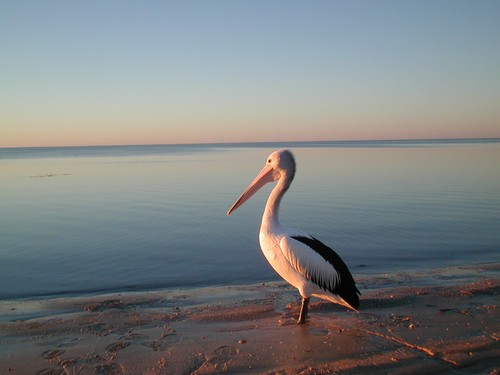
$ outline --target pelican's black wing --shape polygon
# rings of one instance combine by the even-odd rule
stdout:
[[[299,236],[291,236],[294,240],[298,241],[307,246],[317,254],[328,264],[335,269],[327,275],[326,272],[307,272],[306,277],[321,288],[339,296],[353,308],[357,310],[359,307],[359,297],[360,293],[352,276],[347,266],[337,253],[332,249],[313,237]]]

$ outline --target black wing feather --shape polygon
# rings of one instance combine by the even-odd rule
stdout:
[[[359,308],[359,295],[361,294],[357,288],[354,280],[347,266],[337,253],[332,249],[313,237],[297,236],[292,236],[292,238],[306,245],[319,254],[322,258],[333,266],[340,276],[340,279],[333,289],[327,285],[324,281],[310,279],[313,282],[323,289],[338,295],[356,310]]]

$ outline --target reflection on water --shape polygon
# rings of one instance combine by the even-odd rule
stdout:
[[[266,187],[230,217],[225,212],[262,167],[268,154],[280,145],[228,146],[217,145],[170,149],[166,146],[140,146],[141,151],[124,148],[111,150],[99,149],[99,154],[70,148],[50,154],[12,157],[0,152],[0,298],[69,293],[73,294],[94,292],[246,283],[278,279],[259,251],[257,236],[261,214],[271,186]],[[356,275],[440,267],[451,265],[499,261],[500,229],[500,142],[458,143],[379,145],[373,147],[298,144],[293,150],[298,164],[296,179],[283,201],[281,216],[283,224],[306,230],[337,250]]]

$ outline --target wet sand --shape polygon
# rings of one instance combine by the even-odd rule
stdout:
[[[500,314],[498,308],[500,285],[500,263],[414,273],[403,273],[357,278],[362,295],[360,312],[356,313],[322,300],[312,298],[307,325],[296,325],[300,301],[297,292],[283,283],[203,288],[198,289],[119,294],[77,298],[61,298],[36,301],[0,301],[0,374],[212,374],[217,373],[240,374],[248,373],[269,374],[421,374],[443,373],[452,374],[497,374],[500,369]]]

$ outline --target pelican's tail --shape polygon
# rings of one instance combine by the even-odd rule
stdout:
[[[339,296],[333,294],[327,293],[323,293],[319,294],[312,294],[313,296],[326,300],[330,301],[330,302],[338,304],[347,308],[355,311],[358,312],[359,303],[359,301],[357,306],[355,307],[350,304],[344,300],[344,299]]]

